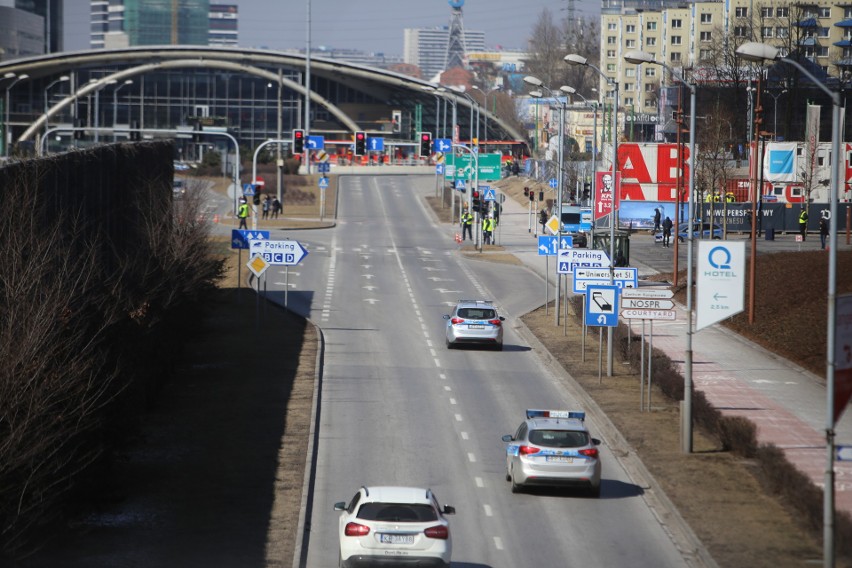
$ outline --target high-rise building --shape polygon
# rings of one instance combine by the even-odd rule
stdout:
[[[210,4],[209,21],[209,34],[208,45],[215,46],[238,46],[238,6],[235,4],[215,3],[217,4]]]
[[[447,26],[431,28],[408,28],[404,30],[404,44],[403,59],[405,63],[416,65],[420,68],[423,78],[427,80],[446,69],[448,48],[450,37],[450,30]],[[464,37],[465,53],[485,51],[485,31],[464,30]]]
[[[44,36],[44,19],[37,15],[15,7],[11,1],[0,0],[0,59],[6,60],[35,55],[43,54],[45,45]]]
[[[91,12],[92,24],[90,44],[92,48],[116,48],[128,46],[153,45],[207,45],[210,38],[210,0],[91,0]]]

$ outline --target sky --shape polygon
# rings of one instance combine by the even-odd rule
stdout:
[[[239,0],[239,46],[275,49],[305,48],[306,40],[308,2],[311,7],[311,45],[315,48],[322,46],[341,49],[353,49],[401,56],[403,51],[403,29],[449,25],[451,10],[446,0]],[[485,31],[486,47],[523,50],[539,16],[546,7],[556,19],[564,18],[568,0],[466,0],[463,9],[465,29]],[[66,0],[66,50],[89,49],[89,0]],[[601,0],[575,0],[575,9],[578,15],[599,15]]]

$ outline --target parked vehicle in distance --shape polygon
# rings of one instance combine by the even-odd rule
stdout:
[[[491,345],[498,350],[503,350],[503,328],[502,323],[506,319],[499,314],[496,308],[491,301],[479,300],[459,300],[452,313],[443,316],[447,321],[445,339],[448,350],[462,343]]]
[[[712,224],[712,230],[710,223],[704,222],[699,229],[699,223],[693,223],[693,239],[707,239],[720,240],[723,236],[722,227],[715,223]],[[679,227],[677,238],[681,242],[687,241],[689,229],[686,223],[682,223]],[[663,240],[663,233],[660,231],[654,234],[655,243],[661,243]],[[673,233],[672,238],[675,238]]]
[[[173,181],[173,197],[176,199],[180,199],[185,195],[186,191],[186,180],[179,178],[175,178]]]
[[[455,508],[449,505],[440,506],[432,491],[424,488],[392,486],[362,486],[348,504],[340,502],[334,504],[334,510],[342,512],[339,518],[339,566],[343,568],[354,568],[364,566],[416,566],[446,568],[450,566],[452,550],[452,539],[446,515],[455,514]]]
[[[527,409],[526,419],[518,428],[515,434],[502,436],[502,441],[506,443],[506,479],[511,482],[512,493],[517,493],[530,486],[571,486],[585,488],[595,497],[599,497],[601,488],[601,463],[598,447],[600,441],[591,437],[585,425],[585,411]]]

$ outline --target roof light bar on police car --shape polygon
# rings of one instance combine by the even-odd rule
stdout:
[[[584,422],[586,413],[583,411],[554,410],[526,409],[526,415],[527,419],[536,418],[553,418],[576,419]]]

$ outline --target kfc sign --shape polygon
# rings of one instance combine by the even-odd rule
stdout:
[[[621,175],[619,171],[613,176],[612,172],[596,172],[596,185],[595,204],[593,212],[594,220],[595,221],[608,215],[618,209],[619,195],[619,188],[621,181]]]

